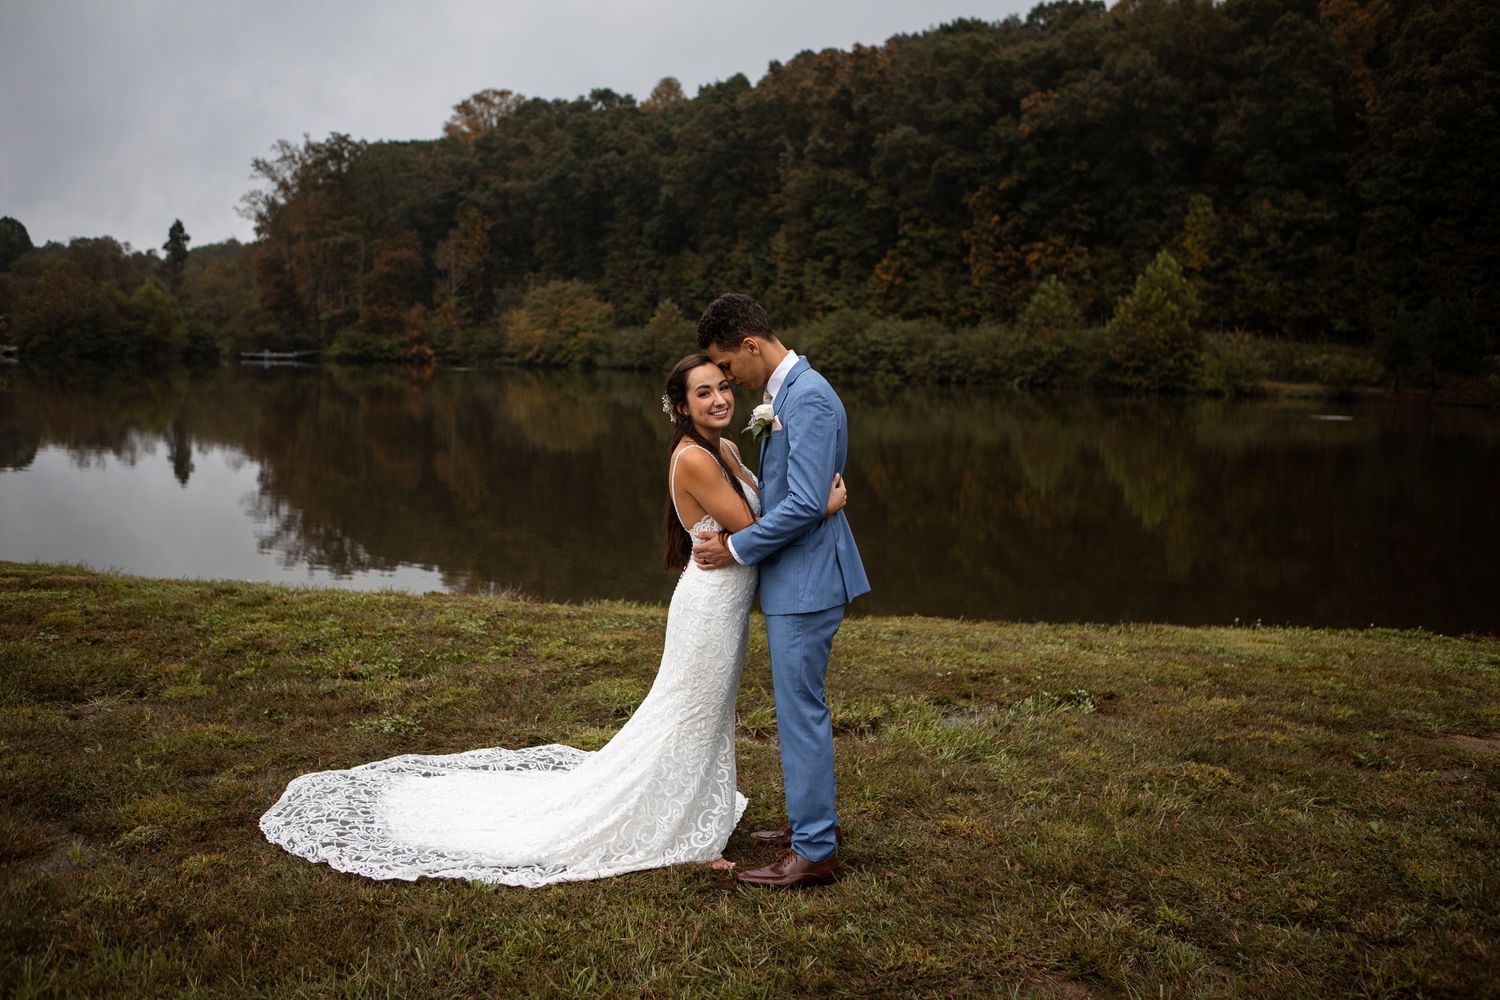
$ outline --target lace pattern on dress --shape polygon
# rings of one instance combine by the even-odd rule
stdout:
[[[718,859],[748,800],[735,789],[734,706],[748,633],[748,613],[758,575],[753,567],[733,566],[708,572],[690,564],[682,573],[672,596],[659,672],[644,702],[607,745],[594,753],[554,743],[516,750],[494,747],[449,754],[398,756],[348,769],[307,774],[294,779],[259,824],[267,838],[295,855],[376,880],[448,877],[527,887],[607,876],[678,863]],[[718,522],[706,515],[692,530],[719,530]],[[753,510],[759,512],[759,496],[741,482]]]

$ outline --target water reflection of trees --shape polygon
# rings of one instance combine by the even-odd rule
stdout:
[[[268,424],[249,451],[262,465],[262,494],[277,526],[271,537],[278,549],[344,573],[405,563],[434,566],[469,589],[485,589],[491,581],[543,596],[579,597],[606,594],[659,599],[661,575],[653,573],[655,516],[661,499],[660,471],[665,445],[646,423],[650,400],[626,393],[634,412],[617,397],[565,387],[551,402],[531,374],[474,372],[414,383],[383,373],[326,375],[308,388],[263,387],[278,398],[253,404]]]
[[[269,492],[263,491],[250,497],[250,512],[263,527],[256,533],[259,550],[276,554],[281,565],[288,569],[311,565],[327,569],[337,576],[347,577],[362,572],[395,570],[400,562],[368,551],[339,525],[326,520],[310,519],[300,510]]]
[[[34,461],[42,438],[42,416],[30,405],[30,396],[22,391],[16,369],[7,366],[0,368],[0,469],[24,469]]]
[[[1319,410],[1306,404],[1020,397],[975,397],[964,389],[890,401],[850,394],[857,460],[851,512],[862,541],[874,534],[881,543],[863,546],[875,582],[920,580],[890,600],[878,585],[868,609],[1045,619],[1217,621],[1252,620],[1363,624],[1364,620],[1428,624],[1484,620],[1500,589],[1500,575],[1493,564],[1500,528],[1476,499],[1500,487],[1500,446],[1492,416],[1438,410],[1433,433],[1413,433],[1414,411],[1366,408],[1354,422],[1332,423],[1310,419]]]
[[[7,468],[26,468],[44,443],[64,444],[78,461],[91,456],[111,455],[131,465],[142,453],[153,453],[156,441],[183,406],[190,380],[185,372],[168,373],[149,383],[123,378],[110,369],[84,367],[59,371],[39,377],[19,367],[8,369],[0,383],[0,464]]]
[[[656,571],[666,426],[656,427],[653,386],[615,386],[607,376],[593,379],[591,392],[574,378],[551,398],[533,374],[454,371],[426,381],[395,369],[226,369],[191,379],[185,372],[150,384],[116,381],[103,373],[60,380],[17,372],[0,385],[0,442],[7,467],[25,468],[42,445],[62,445],[80,462],[110,454],[128,463],[164,447],[173,476],[186,483],[192,475],[192,448],[225,447],[259,464],[259,491],[249,509],[261,523],[260,544],[290,566],[306,562],[344,575],[411,564],[433,566],[471,590],[485,590],[492,582],[548,597],[616,595],[656,600],[665,595],[665,576]]]
[[[503,412],[516,433],[523,437],[531,446],[542,452],[581,452],[595,448],[598,440],[609,428],[610,401],[601,399],[596,380],[574,373],[555,373],[550,376],[532,372],[523,374],[508,381],[507,390],[502,398]]]
[[[1350,423],[1315,421],[1307,404],[1256,405],[976,394],[966,390],[880,391],[855,385],[844,389],[851,419],[850,514],[877,589],[861,605],[865,611],[1047,619],[1221,621],[1421,622],[1433,627],[1483,620],[1500,589],[1492,555],[1500,546],[1495,517],[1480,500],[1500,488],[1500,437],[1493,416],[1459,411],[1365,409]],[[23,469],[43,445],[62,445],[79,461],[110,454],[129,462],[162,449],[171,475],[187,484],[193,475],[193,448],[226,447],[259,464],[259,492],[250,500],[263,546],[292,566],[307,563],[347,575],[413,564],[437,569],[454,588],[483,592],[512,587],[543,597],[664,599],[672,581],[657,569],[668,425],[657,412],[655,379],[633,376],[454,371],[421,378],[396,369],[225,369],[194,378],[181,373],[146,385],[97,375],[46,381],[14,369],[0,379],[0,462]]]

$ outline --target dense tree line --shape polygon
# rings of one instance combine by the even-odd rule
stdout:
[[[1398,336],[1437,321],[1492,316],[1500,239],[1485,176],[1500,152],[1497,106],[1497,15],[1484,3],[1233,0],[1223,3],[1138,0],[1107,10],[1098,2],[1053,2],[997,24],[966,20],[876,46],[802,54],[752,84],[741,75],[704,88],[690,100],[668,79],[643,103],[603,89],[574,101],[547,101],[487,90],[458,105],[440,141],[366,144],[341,135],[282,145],[256,168],[265,184],[249,198],[264,245],[259,275],[265,303],[281,318],[324,339],[495,324],[535,285],[568,278],[589,284],[622,324],[643,323],[666,298],[696,308],[724,288],[753,288],[783,322],[813,318],[841,308],[956,325],[1014,318],[1049,276],[1068,284],[1086,318],[1102,323],[1158,251],[1171,249],[1197,286],[1205,325],[1270,334],[1355,340]]]
[[[11,217],[0,218],[0,342],[17,345],[27,358],[143,363],[151,365],[213,362],[224,352],[251,349],[286,339],[278,320],[259,303],[254,287],[253,250],[234,241],[189,249],[191,238],[180,220],[174,220],[160,254],[135,249],[110,237],[79,238],[35,247],[24,225]]]
[[[783,324],[822,323],[842,312],[884,320],[895,335],[934,323],[955,338],[984,325],[1036,330],[1035,309],[1053,325],[1093,327],[1126,384],[1150,379],[1128,355],[1124,325],[1159,322],[1141,303],[1119,315],[1151,267],[1177,297],[1154,296],[1168,325],[1377,346],[1390,367],[1479,371],[1494,353],[1500,237],[1488,176],[1500,157],[1499,15],[1482,0],[1223,0],[1057,0],[1001,22],[959,21],[869,47],[801,53],[753,84],[740,74],[688,95],[669,77],[643,101],[602,89],[574,100],[543,100],[490,89],[458,103],[439,140],[369,143],[340,134],[281,143],[253,165],[259,184],[244,200],[259,239],[238,256],[254,278],[256,330],[271,320],[283,331],[277,346],[315,346],[346,357],[506,356],[573,365],[645,349],[724,289],[751,289]],[[1179,331],[1162,340],[1195,352],[1193,334]],[[572,334],[537,325],[536,315],[560,317]]]

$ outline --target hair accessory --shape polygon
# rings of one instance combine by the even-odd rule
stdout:
[[[661,408],[663,413],[666,414],[669,420],[675,420],[672,407],[668,395],[664,393],[661,397]]]

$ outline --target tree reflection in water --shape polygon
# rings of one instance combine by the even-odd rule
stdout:
[[[1496,517],[1488,500],[1500,486],[1500,417],[1485,412],[1367,404],[1347,422],[1317,421],[1311,404],[1020,396],[956,388],[905,389],[841,385],[851,418],[850,514],[876,588],[858,611],[1051,620],[1266,621],[1340,625],[1389,624],[1492,631],[1500,588]],[[0,540],[22,528],[3,519],[5,476],[25,476],[40,448],[65,447],[76,465],[107,454],[129,463],[154,462],[191,492],[195,451],[222,447],[257,465],[257,490],[242,501],[255,516],[259,543],[293,573],[310,565],[350,579],[410,566],[429,568],[451,589],[479,592],[519,591],[544,599],[666,599],[673,580],[658,568],[669,425],[659,414],[657,379],[651,376],[510,371],[421,371],[332,368],[223,369],[193,379],[182,372],[148,381],[81,372],[60,380],[15,367],[0,374],[0,464]],[[132,511],[111,511],[123,531],[133,530]],[[736,431],[752,466],[756,450]]]

